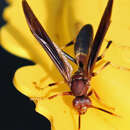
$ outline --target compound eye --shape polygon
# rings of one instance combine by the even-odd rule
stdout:
[[[87,107],[86,104],[84,104],[83,100],[85,100],[81,97],[76,97],[73,101],[73,105],[75,109],[80,113],[78,114],[83,114],[87,111]]]
[[[87,107],[87,108],[91,106],[91,104],[92,104],[90,99],[87,97],[82,96],[80,97],[76,97],[73,101],[73,106],[78,109],[80,108],[80,109],[84,108],[83,109]]]
[[[80,102],[76,97],[73,101],[73,106],[76,108],[80,108]]]
[[[80,100],[77,98],[76,97],[73,101],[73,105],[76,109],[80,109],[81,107]]]

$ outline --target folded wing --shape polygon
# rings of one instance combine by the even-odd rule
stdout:
[[[30,29],[32,33],[39,42],[46,52],[51,59],[54,63],[62,75],[64,77],[65,81],[69,82],[71,78],[72,67],[71,66],[68,62],[67,60],[60,49],[61,48],[59,48],[52,42],[47,34],[36,17],[34,14],[26,1],[27,0],[23,0],[22,3],[23,8],[26,19]]]

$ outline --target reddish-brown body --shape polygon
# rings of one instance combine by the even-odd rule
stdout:
[[[79,69],[77,72],[76,71],[72,77],[71,85],[71,89],[72,93],[75,97],[75,99],[73,101],[73,105],[76,110],[77,108],[77,110],[80,114],[84,114],[87,110],[87,108],[91,105],[91,101],[88,96],[88,91],[90,87],[89,79],[86,78],[88,77],[84,77],[84,75],[83,71]]]
[[[75,72],[75,73],[72,77],[71,85],[71,89],[74,96],[87,96],[87,92],[90,86],[89,84],[89,80],[88,79],[84,77],[83,72],[79,70],[80,71]]]

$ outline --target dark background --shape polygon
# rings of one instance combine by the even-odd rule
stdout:
[[[16,70],[22,66],[27,65],[34,64],[30,61],[28,61],[24,59],[19,58],[13,55],[12,55],[6,51],[0,46],[0,130],[10,130],[8,129],[17,130],[42,130],[47,129],[45,130],[50,130],[50,124],[48,120],[42,116],[35,112],[35,106],[33,102],[32,102],[26,97],[16,90],[12,83],[13,76]],[[6,0],[0,0],[0,27],[1,27],[6,24],[6,20],[5,22],[2,18],[2,13],[5,7],[9,5],[4,1]]]

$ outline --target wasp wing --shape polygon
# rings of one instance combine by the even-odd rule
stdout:
[[[23,8],[26,19],[30,29],[32,33],[39,42],[46,52],[51,59],[54,63],[64,78],[66,82],[67,80],[68,84],[71,78],[72,67],[71,66],[68,62],[67,60],[60,49],[61,48],[59,48],[53,43],[52,42],[47,34],[36,17],[34,14],[26,1],[27,0],[23,0],[22,3]]]
[[[85,70],[86,76],[87,74],[89,78],[89,75],[91,78],[91,74],[94,68],[97,58],[101,45],[107,31],[111,21],[110,22],[111,14],[112,10],[113,0],[109,0],[103,15],[99,26],[95,37],[93,43],[89,58],[87,64],[88,65],[84,68]]]

